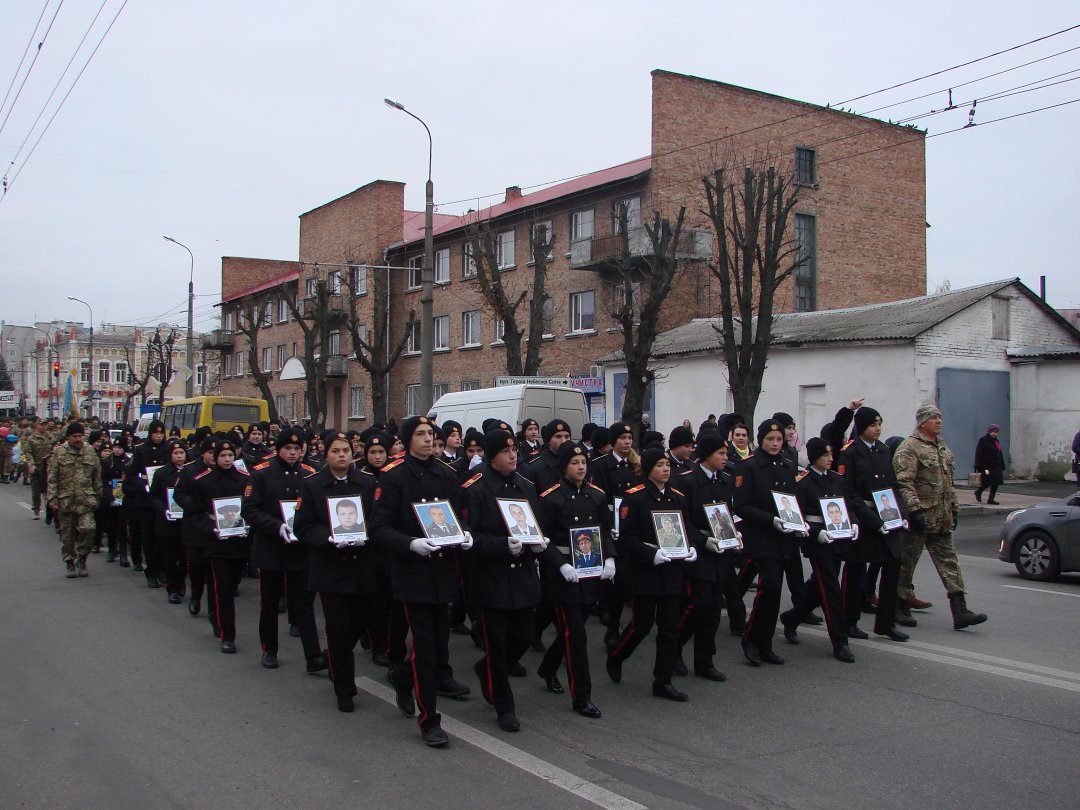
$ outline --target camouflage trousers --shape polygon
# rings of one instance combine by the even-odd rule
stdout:
[[[901,569],[897,595],[902,599],[915,597],[912,582],[915,569],[924,548],[932,560],[948,594],[965,592],[963,579],[956,552],[952,533],[921,533],[904,530],[901,536]]]
[[[62,558],[65,562],[75,561],[77,557],[85,557],[90,554],[95,536],[95,520],[93,512],[79,513],[60,511],[58,516],[62,547]]]

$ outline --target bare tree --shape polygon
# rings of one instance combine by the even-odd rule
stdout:
[[[156,329],[148,344],[148,352],[147,363],[150,368],[150,374],[159,384],[158,404],[163,404],[165,400],[165,392],[173,377],[175,371],[172,364],[176,343],[180,332],[175,328],[170,328],[168,334],[163,336],[160,324]]]
[[[320,276],[316,265],[315,274],[305,281],[305,296],[301,302],[290,295],[286,285],[279,285],[278,291],[284,298],[303,336],[304,362],[307,377],[305,397],[312,424],[317,429],[324,429],[327,409],[327,394],[326,387],[329,337],[332,326],[344,321],[343,305],[335,284],[333,289],[329,279]]]
[[[723,167],[702,178],[709,210],[704,211],[712,224],[716,241],[716,261],[709,264],[710,270],[720,284],[721,326],[717,327],[733,395],[735,410],[751,423],[761,391],[774,322],[776,290],[799,268],[798,247],[787,235],[792,212],[798,200],[798,190],[792,180],[771,166],[759,170],[746,166],[740,186],[726,181]]]
[[[138,395],[140,405],[145,405],[147,397],[147,391],[151,377],[151,367],[149,347],[143,355],[144,361],[142,372],[138,368],[138,354],[137,345],[130,347],[125,346],[123,350],[128,372],[129,390],[126,397],[123,410],[126,422],[132,400]]]
[[[272,298],[267,291],[255,298],[247,300],[247,308],[241,308],[237,313],[236,321],[238,330],[247,338],[249,366],[254,381],[264,399],[267,403],[269,419],[274,422],[279,416],[276,409],[276,403],[269,383],[272,376],[272,369],[261,369],[260,358],[259,333],[263,329],[272,305]]]

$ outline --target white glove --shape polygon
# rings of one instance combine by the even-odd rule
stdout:
[[[878,531],[882,535],[886,535],[889,533],[887,529],[883,526],[881,526]]]
[[[112,507],[118,507],[122,506],[122,502],[118,499],[114,498],[110,503],[111,508]]]
[[[793,532],[797,537],[802,538],[809,538],[809,527],[805,527],[804,529],[797,529]]]
[[[835,541],[829,532],[824,529],[818,532],[817,539],[818,544],[829,544]]]
[[[507,538],[509,550],[512,556],[516,557],[522,554],[523,550],[523,545],[520,539],[511,536]]]
[[[852,541],[858,540],[859,535],[859,524],[852,524]]]
[[[783,521],[778,517],[773,517],[772,524],[775,529],[782,532],[787,533],[787,530]]]
[[[577,583],[579,578],[575,569],[570,564],[564,564],[560,566],[559,571],[566,582],[571,583]]]
[[[685,562],[691,563],[695,562],[698,558],[698,553],[696,548],[691,546],[688,554],[684,559]]]
[[[332,538],[332,541],[338,549],[353,547],[354,546],[362,546],[364,542],[360,542],[346,539],[347,540],[340,540]]]
[[[176,518],[167,508],[164,512],[165,519],[169,522],[175,522]]]
[[[476,454],[470,459],[469,466],[470,470],[483,463],[483,459],[480,454]]]
[[[464,538],[464,542],[460,544],[460,548],[464,550],[468,550],[472,548],[474,542],[471,534],[468,530],[463,533]]]
[[[287,524],[282,523],[279,529],[279,536],[284,542],[289,543],[291,537],[291,533]]]
[[[437,545],[431,543],[427,538],[415,538],[410,543],[410,551],[424,557],[439,549]]]
[[[709,536],[706,541],[707,548],[711,551],[715,553],[719,553],[723,550],[720,547],[718,538],[713,537]]]
[[[670,558],[667,557],[663,549],[658,549],[654,557],[653,561],[653,565],[656,566],[666,563],[670,563]]]
[[[909,529],[909,524],[907,519],[904,519],[901,525],[904,530]]]
[[[619,531],[615,529],[611,529],[611,535],[613,542],[617,542],[619,537]]]
[[[220,531],[216,528],[214,528],[213,531],[214,535],[220,540]]]
[[[607,558],[604,563],[603,570],[600,577],[601,580],[611,580],[615,577],[616,569],[614,558]]]
[[[541,542],[537,543],[531,544],[533,548],[534,553],[539,553],[543,552],[547,548],[550,543],[550,539],[546,536],[542,536]]]

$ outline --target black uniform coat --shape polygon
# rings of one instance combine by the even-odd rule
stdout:
[[[828,516],[823,516],[819,499],[826,498],[844,501],[848,506],[849,516],[853,516],[850,501],[844,497],[847,487],[843,477],[831,470],[821,473],[811,468],[807,468],[797,476],[796,488],[799,505],[810,528],[809,537],[802,540],[803,555],[809,558],[846,560],[856,543],[849,539],[837,540],[832,543],[824,544],[818,542],[818,535],[825,527]],[[858,522],[852,519],[853,527]]]
[[[653,596],[675,595],[683,593],[685,577],[690,565],[682,560],[654,565],[654,558],[659,547],[652,517],[654,511],[679,511],[683,513],[684,524],[689,524],[686,496],[669,484],[662,494],[653,481],[628,489],[621,506],[618,566],[617,575],[628,593]]]
[[[209,469],[200,456],[183,467],[177,481],[177,496],[182,489],[190,492],[195,477]],[[181,521],[181,535],[183,545],[200,548],[205,548],[205,539],[202,533],[196,526],[194,522],[186,519],[186,512],[185,519]]]
[[[780,453],[774,457],[757,447],[749,457],[735,466],[735,491],[733,502],[735,512],[744,522],[744,553],[749,558],[790,560],[800,558],[797,537],[793,534],[785,534],[774,527],[773,519],[779,516],[771,492],[776,491],[796,495],[795,480],[798,468]]]
[[[459,578],[456,556],[460,551],[453,547],[445,547],[424,557],[410,551],[411,540],[425,536],[411,504],[438,501],[452,502],[457,493],[457,479],[453,468],[433,457],[424,462],[407,453],[404,457],[387,465],[379,472],[370,519],[372,537],[377,547],[388,558],[393,598],[399,602],[426,604],[448,604],[457,598]]]
[[[254,445],[249,441],[245,440],[240,449],[242,458],[249,472],[253,471],[255,467],[273,457],[275,454],[274,450],[265,444]]]
[[[163,466],[170,463],[170,450],[165,440],[155,446],[149,438],[141,444],[135,447],[125,475],[123,490],[125,496],[124,505],[129,510],[150,510],[146,467]]]
[[[176,488],[183,471],[184,467],[177,467],[170,461],[166,466],[159,470],[155,476],[148,495],[149,502],[154,512],[155,535],[167,537],[180,537],[183,532],[183,520],[168,521],[165,517],[165,512],[168,506],[167,488]]]
[[[541,493],[539,518],[544,534],[552,540],[548,552],[554,547],[559,557],[546,553],[541,566],[549,599],[564,604],[590,604],[599,601],[603,594],[601,579],[595,576],[575,583],[567,583],[558,569],[563,564],[573,565],[573,547],[571,533],[576,529],[588,526],[600,526],[603,555],[604,560],[615,558],[614,545],[610,535],[611,517],[605,493],[595,485],[586,481],[580,489],[563,477],[562,480]]]
[[[326,465],[318,472],[302,480],[293,532],[310,548],[308,589],[317,592],[354,594],[370,594],[376,592],[376,553],[369,543],[361,547],[338,548],[331,542],[331,529],[328,499],[335,497],[361,496],[366,486],[361,473],[350,465],[344,480],[338,481]]]
[[[478,604],[482,607],[506,610],[515,610],[533,607],[540,601],[541,595],[536,546],[526,545],[517,558],[510,553],[508,542],[509,533],[497,503],[496,498],[528,500],[535,514],[539,513],[538,497],[532,484],[516,471],[507,477],[485,465],[463,484],[462,515],[474,538],[470,569]],[[549,545],[546,555],[552,551]]]
[[[708,550],[706,540],[714,534],[704,508],[704,504],[725,502],[730,509],[734,489],[732,477],[724,470],[717,471],[715,477],[711,477],[703,468],[696,464],[678,476],[677,487],[687,496],[688,528],[691,543],[698,551],[698,560],[688,564],[689,576],[708,582],[723,582],[731,571],[732,557],[739,552],[732,550],[716,553]]]
[[[529,462],[523,467],[519,463],[519,470],[534,486],[538,492],[543,492],[559,482],[562,477],[562,471],[558,468],[557,456],[546,447],[537,455],[533,456]]]
[[[853,519],[860,524],[860,539],[856,545],[859,558],[866,562],[883,562],[891,558],[899,558],[901,551],[900,537],[902,530],[896,529],[883,536],[879,531],[883,524],[873,504],[872,491],[889,488],[893,490],[902,515],[906,520],[906,507],[899,497],[899,490],[892,462],[892,454],[887,445],[876,440],[871,448],[859,437],[844,445],[836,471],[844,477],[849,495],[848,504]]]
[[[628,461],[623,460],[613,452],[599,456],[591,461],[589,467],[590,480],[607,494],[608,504],[613,504],[615,498],[622,498],[628,489],[645,482],[641,475],[635,474]]]
[[[250,527],[247,536],[236,536],[219,539],[214,533],[216,524],[212,514],[214,498],[242,497],[250,477],[246,472],[234,467],[224,471],[215,465],[195,476],[188,486],[178,488],[174,497],[184,511],[184,524],[190,523],[202,539],[207,556],[237,559],[248,559],[251,547]]]
[[[308,566],[309,550],[300,543],[285,543],[279,533],[283,522],[280,501],[298,500],[300,496],[300,481],[317,470],[303,463],[290,466],[278,456],[256,465],[250,472],[250,479],[244,493],[242,514],[253,532],[252,562],[258,568],[273,571],[293,571],[306,570]]]

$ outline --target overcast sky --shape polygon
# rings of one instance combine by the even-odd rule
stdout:
[[[185,323],[189,255],[160,236],[169,233],[195,252],[196,326],[212,326],[220,291],[220,256],[296,259],[299,215],[375,179],[405,180],[407,206],[422,209],[428,143],[420,125],[381,102],[395,97],[427,121],[433,132],[435,196],[440,212],[460,213],[483,196],[556,180],[647,155],[650,149],[650,70],[660,67],[821,104],[835,104],[1080,24],[1076,2],[913,2],[903,8],[860,3],[580,2],[319,2],[129,2],[27,163],[23,160],[57,103],[30,129],[101,3],[97,0],[66,0],[0,135],[0,153],[11,187],[0,205],[0,318],[17,324],[57,318],[86,321],[86,308],[65,298],[74,294],[92,304],[96,323]],[[927,139],[928,287],[960,287],[1017,275],[1037,292],[1039,275],[1046,275],[1050,304],[1080,309],[1080,276],[1076,246],[1080,205],[1079,103]],[[972,98],[977,98],[976,123],[1080,98],[1079,29],[955,71],[845,105],[860,113],[932,92],[929,97],[874,113],[894,120],[947,106],[946,88],[1037,59],[1044,61],[954,90],[959,109],[917,121],[933,134],[965,125]],[[60,0],[0,0],[0,93],[8,88],[43,8],[47,24]],[[64,92],[124,0],[108,0],[59,93]],[[985,97],[1043,80],[1057,85],[992,101]]]

